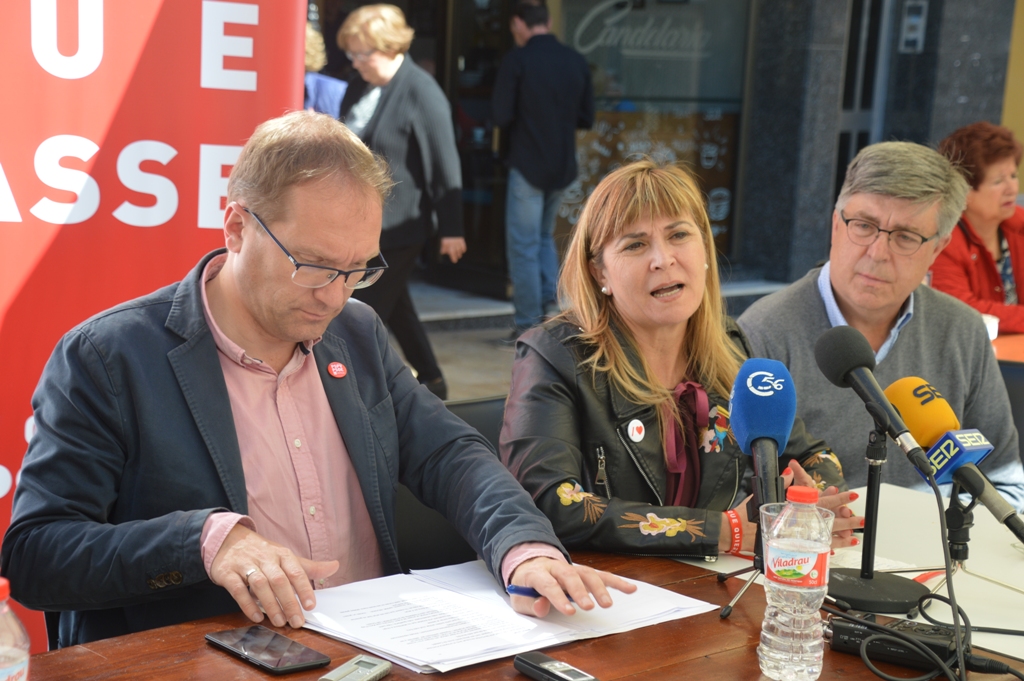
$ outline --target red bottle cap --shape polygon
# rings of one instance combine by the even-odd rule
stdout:
[[[796,503],[814,504],[818,501],[819,495],[818,489],[813,488],[793,485],[788,488],[786,496],[787,500]]]

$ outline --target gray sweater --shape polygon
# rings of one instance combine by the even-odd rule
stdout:
[[[977,312],[954,298],[922,285],[914,291],[914,313],[885,358],[876,366],[874,373],[882,389],[905,376],[918,376],[934,384],[948,401],[964,428],[977,428],[996,446],[980,466],[992,482],[1018,510],[1024,510],[1024,477],[1008,395],[982,320]],[[819,370],[813,352],[818,337],[831,327],[817,284],[820,268],[815,268],[794,284],[756,302],[737,321],[749,339],[755,355],[782,361],[791,373],[798,390],[798,413],[811,433],[826,440],[840,459],[850,488],[867,484],[866,444],[874,423],[854,390],[835,387]],[[891,440],[881,481],[927,491],[927,484]]]

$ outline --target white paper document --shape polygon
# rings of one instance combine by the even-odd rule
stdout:
[[[364,649],[418,672],[439,672],[571,641],[617,633],[715,610],[717,606],[641,582],[633,595],[611,590],[614,605],[606,610],[599,607],[570,616],[554,612],[542,619],[515,614],[506,595],[480,560],[470,563],[364,581],[317,591],[317,607],[306,615],[306,627]]]

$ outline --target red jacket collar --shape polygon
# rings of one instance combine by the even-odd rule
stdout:
[[[1009,218],[1000,224],[1000,228],[1005,232],[1020,234],[1024,233],[1024,208],[1018,205],[1015,209],[1014,214]],[[961,217],[959,223],[964,229],[965,234],[969,241],[979,246],[985,246],[964,213]]]

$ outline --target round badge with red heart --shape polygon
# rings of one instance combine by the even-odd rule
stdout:
[[[628,424],[627,429],[628,435],[633,442],[638,443],[643,440],[645,433],[645,428],[642,422],[638,419],[634,419]]]

